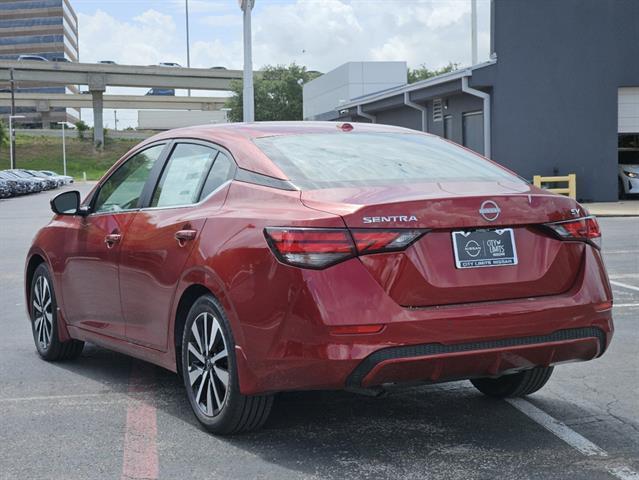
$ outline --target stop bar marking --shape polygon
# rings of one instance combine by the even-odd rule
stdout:
[[[591,457],[608,458],[608,453],[595,444],[572,429],[562,422],[556,419],[526,400],[521,398],[505,399],[510,404],[531,419],[555,435],[569,445],[584,455]],[[639,480],[639,474],[628,467],[624,465],[615,464],[606,466],[606,470],[612,475],[621,480]]]

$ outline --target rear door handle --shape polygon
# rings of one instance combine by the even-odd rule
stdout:
[[[175,235],[175,238],[178,242],[180,246],[183,246],[187,241],[191,241],[195,239],[197,235],[197,231],[196,230],[188,229],[178,231]]]
[[[121,238],[121,234],[113,233],[114,234],[109,234],[105,236],[105,243],[107,247],[107,248],[111,248],[116,244],[120,242]]]

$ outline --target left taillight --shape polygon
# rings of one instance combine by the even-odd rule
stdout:
[[[358,255],[402,250],[408,247],[426,232],[425,230],[408,230],[358,229],[352,230],[344,229],[298,228],[277,227],[264,229],[264,235],[275,256],[283,263],[304,268],[322,269]]]
[[[598,222],[594,216],[590,216],[580,218],[546,224],[544,225],[549,228],[558,236],[564,240],[577,240],[586,241],[591,243],[598,247],[601,245],[601,232]]]
[[[293,228],[266,228],[264,232],[266,239],[273,252],[280,261],[287,264],[299,267],[321,269],[355,256],[356,252],[348,231],[343,229]]]

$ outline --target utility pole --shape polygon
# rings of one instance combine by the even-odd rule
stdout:
[[[187,61],[187,68],[190,68],[190,40],[189,17],[189,4],[188,0],[185,0],[186,20],[186,39]],[[188,89],[188,95],[190,98],[191,94],[191,89]]]
[[[9,115],[9,124],[10,146],[10,159],[11,169],[16,169],[15,146],[15,134],[13,124],[13,119],[20,119],[26,117],[22,115]]]
[[[63,158],[63,173],[66,177],[67,173],[66,150],[65,130],[66,122],[57,122],[58,124],[62,126],[62,136]]]
[[[243,11],[244,29],[243,35],[244,45],[244,62],[243,85],[243,122],[254,122],[254,95],[253,78],[252,55],[251,15],[255,0],[239,0],[240,7]]]
[[[117,131],[118,127],[117,110],[114,110],[114,130]]]
[[[10,158],[11,168],[15,168],[15,136],[12,129],[11,130],[12,118],[16,116],[15,107],[15,91],[14,70],[12,67],[10,70],[10,78],[11,100],[11,108],[9,120],[10,126],[9,130],[10,138]]]

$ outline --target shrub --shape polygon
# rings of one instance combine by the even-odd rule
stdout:
[[[83,121],[81,120],[77,122],[76,121],[75,126],[78,132],[78,137],[81,141],[85,139],[85,132],[89,131],[89,126]]]

